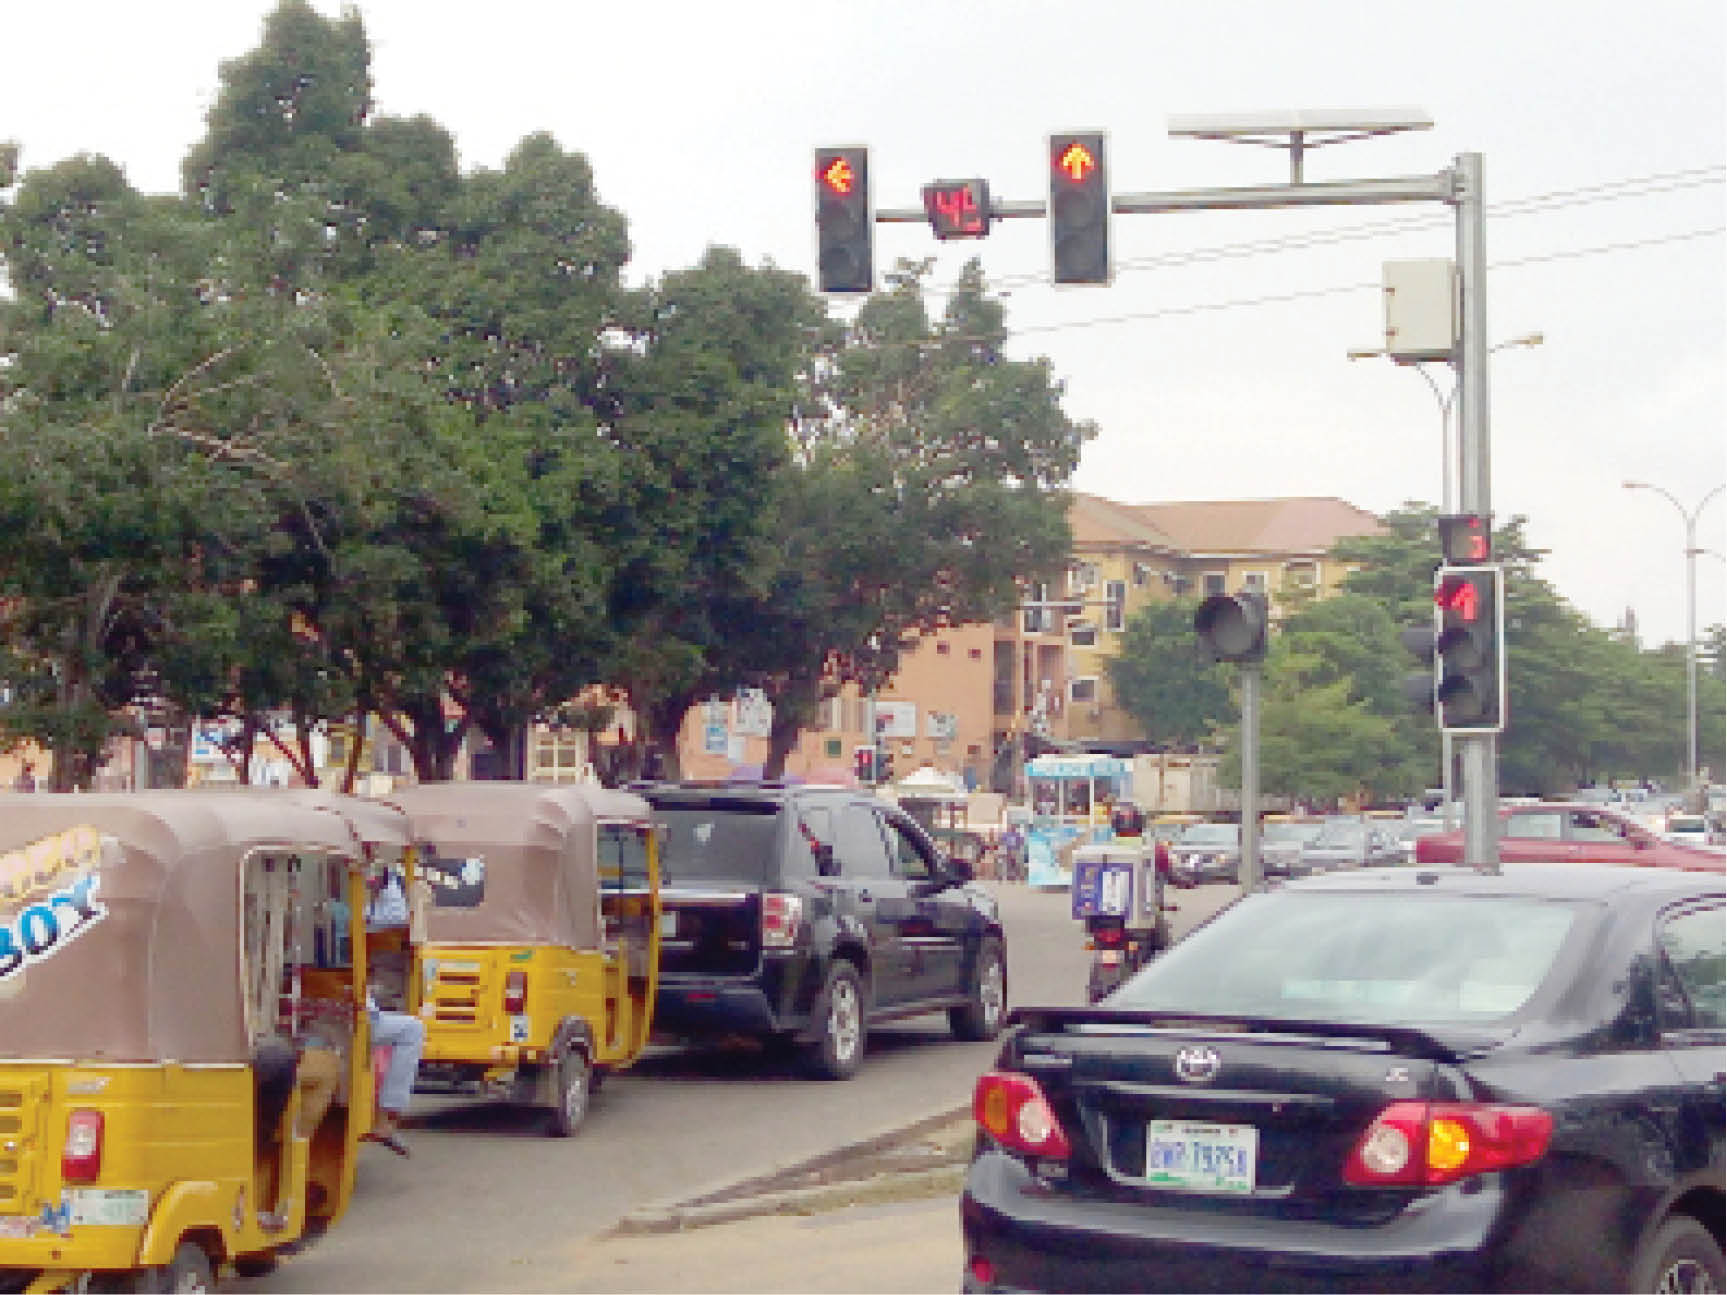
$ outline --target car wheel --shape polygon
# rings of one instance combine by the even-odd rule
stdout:
[[[571,1047],[557,1063],[556,1105],[552,1108],[547,1130],[553,1137],[569,1137],[577,1132],[586,1114],[591,1086],[592,1075],[586,1054],[578,1048]]]
[[[959,1039],[970,1041],[984,1041],[992,1039],[999,1033],[1006,1008],[1006,981],[1005,958],[1001,942],[992,937],[981,942],[976,955],[966,1003],[949,1010],[950,1029]]]
[[[1632,1268],[1630,1289],[1639,1292],[1720,1292],[1727,1288],[1722,1249],[1704,1226],[1688,1216],[1675,1216],[1666,1220],[1640,1250]]]
[[[850,962],[838,959],[830,969],[818,1000],[818,1038],[804,1049],[805,1067],[816,1077],[834,1080],[849,1079],[858,1071],[864,1053],[866,1032],[862,991],[858,973]]]

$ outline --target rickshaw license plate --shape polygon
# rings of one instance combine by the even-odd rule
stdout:
[[[142,1189],[69,1189],[64,1192],[63,1203],[67,1207],[70,1223],[77,1225],[110,1226],[141,1226],[147,1221],[149,1210],[149,1192]]]
[[[659,933],[662,938],[675,938],[677,934],[678,922],[678,915],[676,911],[662,911],[659,920]]]
[[[1257,1128],[1247,1126],[1154,1120],[1147,1123],[1145,1180],[1152,1185],[1188,1191],[1227,1194],[1246,1194],[1254,1191],[1257,1153]]]

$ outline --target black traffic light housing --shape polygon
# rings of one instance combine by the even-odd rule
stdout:
[[[1499,732],[1505,725],[1505,691],[1504,610],[1502,572],[1496,565],[1440,567],[1435,574],[1435,673],[1434,696],[1440,728],[1453,732]]]
[[[1430,716],[1435,711],[1435,669],[1437,629],[1431,625],[1424,627],[1408,627],[1399,631],[1400,642],[1424,669],[1404,676],[1403,691],[1411,705]]]
[[[1109,218],[1110,198],[1102,132],[1052,134],[1049,138],[1049,220],[1052,244],[1053,281],[1058,284],[1104,284],[1110,280]]]
[[[1445,564],[1470,565],[1488,562],[1491,557],[1491,539],[1490,518],[1477,514],[1440,515],[1437,520],[1442,554]]]
[[[1202,651],[1213,661],[1252,663],[1263,661],[1266,654],[1268,634],[1268,604],[1265,594],[1243,590],[1239,593],[1216,595],[1204,599],[1194,614],[1194,628]]]
[[[873,290],[873,217],[869,193],[868,150],[860,147],[817,149],[815,156],[816,216],[818,251],[818,282],[820,291],[830,293],[867,293]]]
[[[854,750],[854,773],[859,783],[872,784],[875,780],[876,750],[870,746],[856,746]]]

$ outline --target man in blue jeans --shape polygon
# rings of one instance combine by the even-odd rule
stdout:
[[[425,1024],[414,1015],[380,1008],[369,990],[368,1006],[373,1046],[389,1048],[388,1064],[378,1091],[374,1126],[361,1139],[380,1143],[399,1155],[408,1156],[410,1151],[400,1137],[400,1121],[408,1107],[425,1043]],[[399,879],[394,873],[388,874],[368,905],[367,924],[369,930],[408,926],[409,913]]]

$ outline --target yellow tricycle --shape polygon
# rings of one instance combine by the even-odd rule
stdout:
[[[345,813],[270,793],[167,791],[113,795],[0,795],[0,1290],[209,1289],[224,1264],[254,1276],[341,1218],[353,1190],[357,1143],[372,1121],[362,905],[369,848]]]
[[[657,840],[648,803],[633,794],[592,786],[473,781],[398,789],[386,800],[409,819],[418,892],[430,896],[423,922],[413,922],[408,1009],[417,1013],[427,1029],[420,1079],[544,1109],[552,1136],[572,1136],[587,1113],[591,1093],[606,1074],[631,1065],[648,1043],[659,965],[659,881]]]

